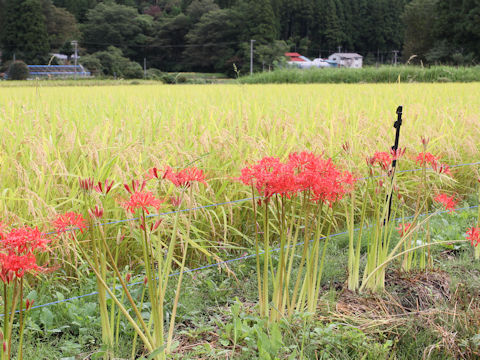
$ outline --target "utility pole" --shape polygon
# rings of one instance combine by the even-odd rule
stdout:
[[[341,53],[341,48],[343,47],[339,46],[338,47],[338,53]]]
[[[74,56],[75,74],[75,80],[77,80],[77,67],[78,49],[78,42],[77,40],[73,40],[71,43],[74,47]]]
[[[397,65],[398,52],[400,51],[396,50],[391,51],[394,53],[394,66],[398,66]]]
[[[250,46],[251,44],[250,49],[250,75],[254,74],[253,73],[253,44],[256,40],[251,39],[250,42]]]

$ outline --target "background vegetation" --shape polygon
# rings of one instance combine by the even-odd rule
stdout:
[[[76,39],[80,41],[80,52],[86,65],[102,75],[140,76],[139,66],[126,63],[126,58],[142,66],[145,58],[148,68],[157,68],[163,71],[188,71],[221,72],[234,75],[233,63],[242,74],[248,72],[249,62],[250,39],[255,39],[255,70],[271,68],[286,50],[297,51],[309,57],[326,57],[340,48],[344,51],[354,51],[363,55],[366,64],[392,63],[395,50],[400,51],[401,58],[412,63],[469,65],[478,63],[480,52],[480,35],[477,24],[480,8],[478,2],[470,0],[317,0],[301,1],[279,0],[145,0],[0,0],[0,46],[4,63],[14,56],[30,64],[48,63],[51,52],[61,52],[71,56],[73,51],[70,41]],[[112,58],[117,59],[122,69],[114,69],[111,64]]]

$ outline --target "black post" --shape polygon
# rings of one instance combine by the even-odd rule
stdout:
[[[395,155],[395,153],[398,149],[400,133],[400,129],[402,124],[402,112],[403,108],[402,106],[398,106],[397,111],[396,109],[397,119],[393,126],[396,130],[394,146],[393,144],[392,149]],[[395,158],[392,162],[391,182],[392,186],[390,197],[389,200],[387,216],[384,222],[385,225],[390,218],[391,210],[393,194],[393,182],[395,174],[396,167],[397,161]]]

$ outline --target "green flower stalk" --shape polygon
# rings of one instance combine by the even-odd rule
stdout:
[[[339,171],[330,159],[326,160],[311,153],[291,153],[285,163],[276,158],[265,158],[250,167],[242,169],[241,181],[252,189],[253,209],[255,217],[255,251],[257,258],[257,279],[260,315],[272,321],[278,321],[286,315],[292,315],[294,311],[302,311],[307,308],[311,312],[315,311],[319,295],[322,276],[333,218],[333,205],[352,189],[355,180],[350,173]],[[298,271],[295,280],[291,277],[299,238],[303,232],[304,243]],[[275,239],[279,247],[278,263],[274,260],[270,251],[271,244]],[[257,221],[260,217],[263,224],[263,252],[260,251],[261,240],[256,228]],[[269,279],[272,279],[272,294],[269,290]],[[293,291],[289,290],[293,279]],[[260,193],[260,197],[256,197],[256,191]]]

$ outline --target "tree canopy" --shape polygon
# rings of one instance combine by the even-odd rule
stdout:
[[[398,51],[404,60],[419,61],[423,63],[476,64],[480,58],[480,0],[82,0],[0,0],[0,48],[3,60],[11,60],[14,55],[29,63],[44,62],[53,51],[71,52],[68,43],[72,40],[79,40],[81,56],[106,51],[112,46],[121,51],[121,56],[140,63],[146,58],[148,66],[167,71],[217,71],[232,73],[235,67],[246,72],[249,66],[250,40],[255,39],[255,69],[270,67],[280,59],[283,51],[296,51],[308,57],[326,57],[335,51],[356,52],[365,57],[365,63],[385,63],[391,61]]]

